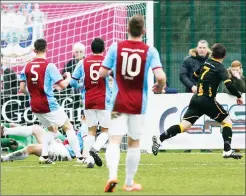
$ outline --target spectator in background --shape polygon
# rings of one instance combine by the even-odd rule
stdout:
[[[85,45],[81,43],[78,42],[73,45],[73,51],[72,49],[73,54],[73,58],[69,61],[68,62],[65,66],[62,72],[63,75],[66,72],[70,72],[72,74],[78,62],[84,58],[85,58]],[[79,93],[78,90],[80,89],[74,89],[74,91],[70,91],[72,90],[72,88],[69,84],[68,87],[60,92],[60,93],[64,94]]]
[[[209,49],[208,42],[205,40],[199,40],[196,48],[192,49],[189,50],[189,56],[185,57],[181,65],[180,72],[180,80],[182,84],[186,87],[185,92],[191,93],[196,93],[197,91],[197,81],[193,79],[193,73],[201,67],[204,63],[210,56],[211,54],[211,50]],[[210,150],[201,150],[203,152],[205,152],[209,151],[210,153]],[[191,150],[187,150],[184,152],[191,152]]]
[[[242,63],[240,61],[236,60],[232,62],[231,67],[230,66],[227,70],[230,78],[233,84],[240,93],[246,93],[246,79],[243,75]],[[231,94],[225,86],[224,87],[223,92],[231,95]],[[239,149],[235,149],[236,152],[240,152],[240,150]]]
[[[185,57],[181,65],[180,72],[180,80],[181,82],[186,88],[185,92],[191,92],[196,93],[197,89],[197,83],[192,77],[194,72],[199,69],[201,65],[203,65],[206,60],[208,59],[211,54],[211,52],[208,46],[208,42],[205,40],[200,40],[198,43],[196,48],[194,49],[190,49],[189,52],[189,56]]]
[[[2,87],[0,88],[3,95],[16,95],[18,91],[18,86],[17,75],[12,69],[8,68],[7,67],[3,65],[3,54],[1,54],[1,67],[0,71],[1,81],[0,86]]]
[[[246,80],[244,76],[243,75],[242,63],[240,61],[236,60],[232,62],[231,67],[228,68],[228,73],[232,82],[238,91],[242,93],[246,93]],[[223,91],[223,92],[229,94],[230,94],[226,87]]]

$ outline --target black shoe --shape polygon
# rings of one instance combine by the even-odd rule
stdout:
[[[152,146],[152,151],[155,156],[158,154],[159,150],[160,144],[158,144],[157,138],[158,137],[154,136],[152,138],[153,145]]]
[[[227,158],[240,159],[243,157],[241,154],[238,154],[231,150],[227,152],[224,151],[223,154],[223,158]]]
[[[48,158],[46,160],[44,157],[40,156],[39,159],[39,163],[42,164],[55,164],[52,160]]]
[[[102,161],[98,154],[94,148],[92,148],[89,152],[90,155],[94,158],[95,162],[96,165],[100,167],[102,166]]]

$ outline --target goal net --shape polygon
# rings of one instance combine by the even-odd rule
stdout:
[[[78,61],[77,56],[87,55],[91,54],[91,50],[90,46],[93,39],[100,36],[105,42],[106,51],[113,42],[123,40],[127,38],[127,23],[129,18],[137,13],[146,16],[146,3],[123,2],[117,3],[112,2],[98,3],[87,3],[83,2],[71,3],[41,3],[31,2],[29,3],[21,3],[13,4],[3,3],[1,6],[1,51],[3,58],[1,72],[1,122],[10,122],[30,125],[38,122],[36,118],[31,113],[28,101],[28,97],[17,92],[19,87],[18,75],[26,63],[32,60],[35,55],[33,52],[33,44],[35,40],[42,37],[46,39],[48,44],[47,60],[56,64],[61,73],[68,71],[73,71]],[[80,128],[81,122],[81,97],[78,91],[69,88],[61,92],[56,92],[56,96],[60,104],[64,107],[76,129]],[[122,145],[123,150],[127,148],[127,139],[124,137]],[[80,53],[83,48],[81,44],[85,45],[85,54]],[[75,43],[80,43],[77,47],[73,47]]]

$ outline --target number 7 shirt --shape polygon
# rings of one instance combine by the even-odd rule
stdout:
[[[89,56],[80,61],[77,65],[72,75],[72,80],[70,84],[73,87],[78,88],[79,86],[77,82],[77,81],[81,79],[83,84],[82,91],[82,98],[84,105],[85,109],[91,109],[108,110],[109,108],[111,92],[109,85],[109,77],[104,78],[100,78],[99,73],[99,69],[102,63],[104,58],[103,55],[93,54]]]
[[[102,64],[102,67],[113,70],[114,79],[114,83],[112,92],[111,103],[111,109],[118,112],[132,114],[144,114],[146,111],[148,95],[148,71],[151,66],[152,70],[158,68],[162,68],[158,51],[154,47],[150,47],[144,43],[139,41],[127,40],[119,43],[113,43],[110,47],[104,60]]]
[[[55,64],[51,63],[50,63],[46,60],[42,58],[35,58],[35,59],[27,64],[23,69],[20,75],[20,82],[26,82],[27,87],[29,92],[29,100],[32,111],[32,112],[37,113],[48,113],[55,110],[59,109],[60,106],[54,96],[53,87],[54,84],[59,84],[63,79]]]

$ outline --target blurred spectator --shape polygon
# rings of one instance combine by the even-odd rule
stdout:
[[[3,56],[1,53],[1,67],[0,71],[1,81],[1,91],[3,95],[16,95],[18,91],[18,86],[17,75],[12,69],[8,68],[7,67],[3,65]]]
[[[185,57],[181,65],[180,72],[180,80],[182,84],[186,87],[185,92],[189,92],[196,93],[197,91],[197,82],[193,77],[194,72],[199,69],[210,56],[211,55],[211,51],[208,46],[208,42],[205,40],[199,40],[196,48],[192,49],[189,50],[189,56]],[[209,150],[201,150],[201,152],[212,152]],[[185,150],[185,152],[191,152],[191,150]]]
[[[193,74],[196,70],[200,68],[200,66],[204,64],[204,62],[208,59],[211,54],[211,52],[209,48],[208,47],[208,42],[205,40],[200,40],[198,43],[196,48],[194,49],[190,49],[189,52],[189,56],[185,57],[181,65],[180,72],[180,80],[182,84],[186,87],[186,92],[191,92],[195,93],[197,90],[197,86],[196,88],[197,82],[192,78]]]
[[[73,45],[73,51],[72,49],[73,54],[73,58],[66,64],[62,72],[63,75],[66,72],[70,72],[71,74],[72,75],[75,68],[78,62],[84,58],[85,58],[85,48],[84,44],[78,42]],[[60,92],[63,94],[70,94],[75,92],[76,93],[78,92],[72,91],[71,92],[72,88],[69,84],[69,86],[67,88]]]
[[[242,63],[239,61],[236,60],[232,62],[231,67],[228,68],[228,73],[231,80],[234,85],[238,91],[242,93],[246,93],[246,80],[244,76],[243,75]],[[226,87],[223,91],[223,92],[229,94],[230,94]]]

